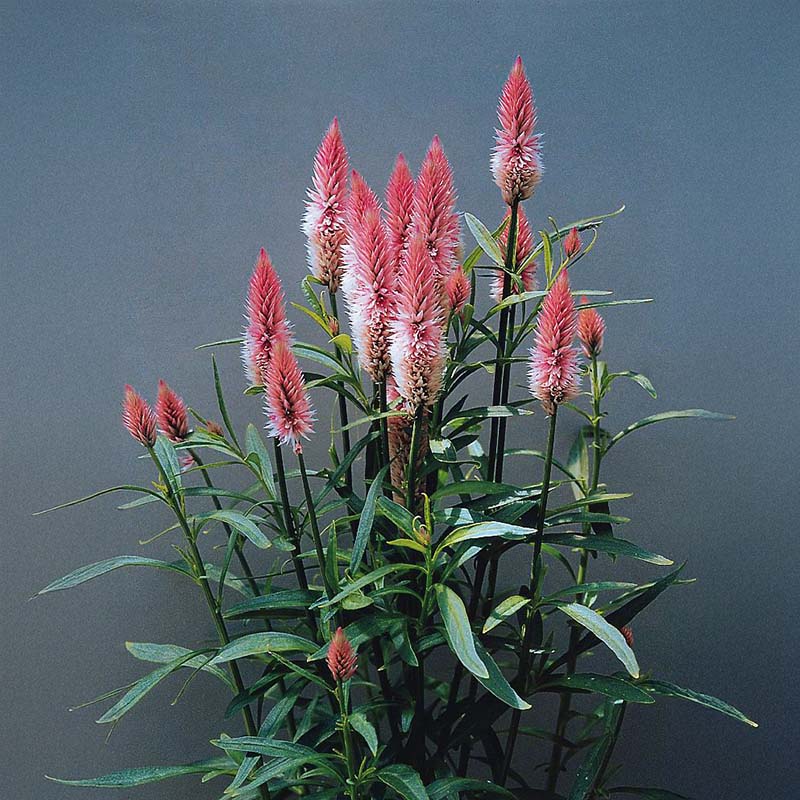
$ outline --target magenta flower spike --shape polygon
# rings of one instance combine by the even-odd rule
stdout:
[[[286,318],[284,293],[279,278],[266,251],[262,248],[257,262],[250,279],[246,305],[246,318],[247,322],[242,349],[242,359],[248,379],[253,384],[260,385],[265,382],[265,372],[269,363],[272,350],[277,342],[288,342],[290,338],[289,325]]]
[[[145,447],[151,448],[155,445],[157,436],[157,420],[155,412],[141,396],[129,385],[125,385],[122,418],[124,425],[131,435]]]
[[[469,279],[460,265],[448,276],[445,285],[445,290],[448,306],[450,313],[461,314],[470,296],[471,288],[471,284]]]
[[[589,358],[599,355],[602,350],[605,330],[605,322],[595,308],[588,308],[579,310],[577,334],[585,354]],[[586,303],[588,299],[582,296],[581,303]]]
[[[534,346],[531,351],[530,392],[541,401],[544,412],[552,416],[557,405],[575,398],[578,392],[579,381],[577,352],[573,345],[578,323],[577,316],[566,272],[562,272],[544,299],[539,314]]]
[[[347,186],[348,158],[337,119],[334,118],[317,151],[314,163],[313,186],[308,191],[303,227],[307,240],[308,261],[312,274],[334,294],[339,288],[343,263],[342,250],[346,240],[345,219],[347,204]]]
[[[455,207],[456,198],[452,170],[442,148],[439,137],[435,135],[423,161],[416,184],[414,201],[413,232],[421,236],[427,247],[433,266],[435,280],[439,290],[443,292],[445,282],[456,265],[456,255],[459,243],[459,225]]]
[[[403,257],[407,253],[411,236],[414,205],[415,183],[411,172],[403,154],[399,154],[396,160],[394,168],[386,188],[387,220],[390,255],[392,268],[396,274],[400,268]]]
[[[268,421],[267,430],[270,436],[277,438],[282,445],[291,445],[296,453],[302,452],[301,438],[307,438],[313,431],[313,412],[302,373],[288,341],[277,341],[274,346],[265,376],[265,404]]]
[[[392,338],[390,351],[394,375],[399,395],[404,399],[412,414],[433,403],[441,389],[445,360],[444,325],[442,305],[438,292],[434,266],[424,239],[419,233],[413,238],[399,278],[395,313],[391,324]]]
[[[330,642],[327,657],[327,664],[333,678],[337,681],[347,681],[355,675],[357,668],[357,656],[343,629],[339,626]]]
[[[518,57],[503,88],[497,112],[500,126],[496,131],[496,142],[491,161],[492,174],[505,202],[509,205],[530,198],[541,178],[542,169],[540,136],[533,133],[537,120],[537,113],[534,104],[531,86],[525,74],[522,59]]]
[[[533,234],[528,220],[522,207],[518,208],[518,226],[516,246],[516,261],[517,269],[530,255],[534,247]],[[537,264],[533,260],[522,271],[521,277],[522,288],[525,292],[534,290],[536,285],[536,274]],[[502,301],[504,274],[502,270],[497,270],[492,282],[491,293],[492,299],[498,303]],[[508,238],[508,227],[506,227],[501,234],[498,241],[502,254],[506,254]],[[510,218],[510,210],[506,215],[506,219]]]
[[[573,227],[566,236],[563,241],[563,248],[565,257],[569,259],[577,255],[581,248],[582,244],[580,236],[577,228]]]
[[[188,436],[190,428],[186,406],[182,398],[167,385],[165,381],[159,379],[158,392],[155,408],[158,423],[158,427],[167,438],[176,443],[183,441]]]
[[[343,284],[351,325],[351,330],[360,365],[376,383],[384,381],[391,371],[389,321],[392,315],[396,280],[391,264],[386,225],[382,221],[378,200],[358,173],[354,172],[349,221],[349,237],[345,252],[345,270]]]

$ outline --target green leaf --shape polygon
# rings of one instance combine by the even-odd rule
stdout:
[[[33,516],[37,516],[81,504],[110,493],[121,491],[129,491],[138,492],[149,496],[156,500],[164,500],[163,496],[159,493],[151,489],[134,485],[119,485],[104,489],[83,497],[60,504],[49,508],[34,512]]]
[[[453,590],[446,586],[437,583],[435,587],[437,603],[444,622],[447,641],[451,649],[465,667],[478,678],[489,678],[489,671],[476,650],[475,641],[466,609],[462,600]]]
[[[234,765],[226,758],[215,758],[180,766],[161,766],[134,768],[119,771],[95,778],[74,780],[54,778],[46,775],[49,780],[60,784],[83,787],[106,788],[128,788],[161,781],[169,778],[192,774],[201,774],[218,770],[232,771]]]
[[[552,279],[553,271],[552,245],[549,235],[544,231],[540,231],[544,260],[545,275],[548,287]]]
[[[635,382],[647,391],[653,399],[657,399],[657,394],[650,380],[642,374],[630,371],[624,371],[622,372],[612,373],[608,374],[604,382],[603,390],[605,391],[612,381],[618,378],[627,378]]]
[[[268,490],[270,498],[274,499],[277,495],[274,479],[272,461],[260,433],[252,423],[247,426],[245,437],[245,443],[247,450],[247,455],[246,460],[252,463],[253,459],[257,462],[258,468],[258,473]]]
[[[605,591],[623,590],[636,588],[636,584],[627,582],[611,581],[599,581],[573,585],[566,587],[555,592],[544,599],[543,602],[563,596],[586,594],[593,594]]]
[[[215,520],[226,524],[243,535],[256,546],[262,549],[266,549],[271,547],[271,542],[267,537],[258,527],[255,522],[240,512],[231,510],[223,509],[196,516],[195,518],[201,521]]]
[[[294,634],[270,631],[259,633],[249,634],[234,640],[220,650],[217,656],[212,660],[212,664],[222,663],[252,655],[268,654],[272,652],[299,652],[312,653],[317,650],[317,646],[314,642]]]
[[[569,533],[545,533],[543,537],[544,542],[573,548],[602,551],[615,555],[626,556],[657,565],[663,566],[672,565],[673,561],[663,556],[652,553],[630,542],[623,539],[592,535],[588,536]]]
[[[223,420],[224,425],[237,449],[239,445],[226,405],[222,389],[220,377],[215,356],[212,354],[212,364],[215,388],[218,403],[218,407]]]
[[[350,571],[355,573],[361,562],[368,543],[374,521],[377,499],[381,494],[383,481],[389,468],[388,463],[378,473],[372,483],[366,497],[363,509],[362,509],[354,542],[350,562]]]
[[[427,786],[427,790],[430,800],[446,800],[454,793],[467,792],[514,799],[515,795],[504,788],[488,781],[466,778],[451,777],[437,780]]]
[[[612,795],[616,794],[631,795],[643,798],[645,800],[691,800],[687,797],[667,790],[656,788],[621,786],[612,788],[608,790]]]
[[[125,642],[125,648],[137,659],[148,662],[165,664],[179,659],[192,653],[189,649],[173,644],[165,644],[130,642]],[[224,670],[209,664],[207,655],[195,655],[187,661],[183,662],[181,666],[194,669],[200,669],[213,675],[228,685],[233,686],[232,682]]]
[[[358,591],[364,587],[377,581],[392,573],[398,573],[411,570],[422,571],[419,566],[408,564],[395,564],[383,566],[375,570],[345,586],[340,592],[330,599],[322,598],[311,607],[326,607],[339,602],[351,594]]]
[[[639,667],[634,653],[619,630],[613,626],[595,611],[578,603],[574,603],[557,607],[563,612],[582,625],[604,643],[617,657],[631,676],[635,678],[639,678]]]
[[[733,706],[713,696],[686,689],[669,682],[657,680],[646,680],[640,685],[645,689],[659,695],[673,697],[687,700],[712,709],[732,717],[753,727],[758,727],[758,723],[754,722]]]
[[[736,418],[730,415],[709,411],[702,409],[687,409],[683,410],[664,412],[646,417],[630,425],[612,437],[608,442],[606,446],[606,452],[614,445],[627,435],[643,427],[663,421],[675,419],[690,418],[699,418],[711,420],[732,420]]]
[[[500,267],[504,267],[505,263],[505,258],[499,246],[490,232],[482,222],[469,213],[465,213],[464,218],[467,225],[471,232],[483,251]]]
[[[181,490],[181,470],[180,465],[176,451],[172,443],[163,435],[159,433],[154,448],[155,456],[167,477],[173,495],[178,495]]]
[[[493,695],[512,708],[523,710],[528,710],[532,706],[521,698],[509,683],[495,661],[476,638],[474,642],[478,655],[489,674],[486,678],[476,675],[477,680]]]
[[[507,618],[512,615],[525,606],[530,603],[530,599],[517,595],[512,595],[501,602],[492,610],[483,627],[483,633],[487,633]]]
[[[261,612],[269,612],[298,609],[307,609],[319,596],[315,593],[299,589],[288,589],[253,598],[232,607],[224,613],[224,617],[232,619],[243,617],[253,616]]]
[[[120,568],[130,566],[144,566],[173,571],[193,579],[192,574],[184,567],[178,564],[165,562],[160,560],[136,556],[120,556],[84,566],[53,582],[39,591],[38,595],[74,587],[107,573]]]
[[[650,694],[638,685],[619,677],[588,673],[573,673],[559,676],[537,687],[540,691],[556,687],[599,693],[617,700],[648,704],[652,704],[654,700]]]
[[[356,732],[360,734],[367,744],[373,756],[377,756],[378,742],[378,736],[375,728],[363,713],[357,712],[349,716],[349,722],[351,726]]]
[[[606,758],[616,738],[616,727],[624,704],[609,700],[604,705],[604,734],[593,746],[577,771],[568,800],[589,800],[597,783],[601,779],[606,763]]]
[[[406,800],[429,800],[425,787],[418,773],[409,766],[402,764],[395,764],[381,769],[377,774],[378,779]]]
[[[412,531],[414,517],[405,507],[385,497],[382,496],[377,499],[377,507],[380,512],[403,532],[408,533]]]

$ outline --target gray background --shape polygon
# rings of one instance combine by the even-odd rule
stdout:
[[[492,221],[503,211],[487,170],[496,98],[515,54],[522,53],[536,93],[548,172],[528,211],[541,228],[549,212],[563,221],[628,204],[627,213],[607,226],[579,281],[586,288],[614,288],[621,296],[657,298],[654,305],[608,310],[607,356],[614,367],[643,370],[661,391],[655,402],[633,385],[617,394],[614,427],[658,410],[698,405],[737,414],[736,423],[674,423],[634,436],[609,459],[607,480],[614,489],[631,489],[629,537],[688,563],[698,583],[667,595],[635,629],[643,667],[734,702],[763,723],[757,731],[678,700],[632,710],[621,751],[626,782],[664,785],[700,798],[787,798],[796,796],[797,641],[796,452],[798,200],[798,28],[796,3],[627,2],[475,3],[6,3],[0,17],[2,248],[0,428],[2,468],[2,793],[10,798],[106,797],[105,792],[70,790],[43,781],[42,775],[81,776],[136,764],[169,763],[204,756],[227,698],[202,677],[173,708],[177,681],[155,692],[103,743],[107,730],[94,725],[100,706],[68,714],[67,707],[134,679],[145,670],[124,652],[124,640],[194,643],[212,634],[184,583],[149,571],[120,572],[71,592],[28,601],[40,586],[81,564],[140,548],[136,540],[159,530],[163,516],[116,512],[114,498],[35,520],[31,511],[106,485],[151,478],[118,419],[122,383],[130,381],[152,397],[162,375],[200,408],[213,409],[208,354],[192,350],[197,343],[238,333],[245,281],[259,246],[266,243],[296,299],[296,281],[305,271],[300,220],[313,152],[332,115],[339,114],[354,165],[382,187],[396,151],[404,149],[415,169],[433,133],[439,132],[455,170],[461,207]],[[259,418],[257,403],[245,397],[236,352],[220,353],[237,421]],[[216,797],[191,779],[120,794],[143,799]],[[527,442],[528,427],[513,426],[515,442]],[[161,543],[144,552],[168,553]]]

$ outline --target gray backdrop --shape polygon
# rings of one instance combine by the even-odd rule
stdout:
[[[793,2],[312,3],[3,2],[0,16],[2,97],[2,381],[0,388],[2,491],[2,796],[33,799],[106,797],[106,792],[68,789],[43,781],[43,773],[81,777],[121,767],[204,757],[227,698],[203,677],[192,685],[189,699],[170,707],[177,681],[152,693],[104,743],[107,730],[94,724],[102,706],[68,713],[68,707],[137,678],[145,669],[124,652],[124,640],[194,643],[212,634],[184,583],[149,571],[120,572],[68,593],[28,601],[43,584],[81,564],[140,549],[137,540],[160,529],[162,515],[116,511],[114,497],[49,517],[31,518],[33,510],[104,486],[152,476],[118,420],[122,384],[129,380],[152,397],[162,375],[202,409],[212,409],[208,354],[193,351],[197,343],[238,333],[245,280],[261,244],[268,246],[294,297],[305,266],[300,221],[314,148],[333,114],[339,114],[353,163],[377,186],[383,186],[396,151],[404,149],[415,169],[433,133],[440,133],[456,174],[461,208],[493,221],[503,211],[488,171],[496,97],[516,53],[522,53],[536,92],[548,171],[529,212],[539,227],[550,212],[562,221],[628,204],[628,212],[607,227],[579,282],[587,288],[613,288],[622,296],[656,298],[655,304],[608,311],[607,357],[614,367],[643,370],[661,391],[655,402],[633,385],[618,393],[612,423],[618,427],[653,411],[698,405],[737,414],[735,423],[676,422],[633,437],[609,458],[607,480],[614,489],[631,489],[629,537],[688,563],[698,583],[667,595],[635,628],[643,667],[730,700],[762,722],[758,731],[679,700],[632,710],[622,748],[625,782],[666,785],[699,798],[790,798],[797,780],[795,652],[798,643],[795,502],[797,353],[797,319],[798,21]],[[239,395],[243,384],[236,352],[229,349],[220,354],[237,421],[260,417],[256,401]],[[217,797],[191,779],[120,794],[141,799]],[[527,442],[528,427],[513,426],[514,442]],[[143,552],[166,554],[161,542]]]

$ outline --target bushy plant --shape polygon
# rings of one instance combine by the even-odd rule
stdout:
[[[295,307],[319,327],[321,344],[298,342],[291,332],[279,277],[263,249],[249,283],[244,335],[208,346],[240,345],[254,407],[265,405],[267,445],[259,422],[242,429],[230,418],[214,361],[218,424],[192,408],[162,381],[154,409],[131,387],[125,387],[123,422],[153,462],[152,486],[118,485],[90,497],[123,490],[139,496],[122,507],[163,506],[178,559],[170,562],[133,554],[86,566],[48,585],[42,593],[73,587],[124,566],[154,567],[197,585],[219,639],[197,647],[190,632],[180,644],[127,643],[132,656],[157,666],[137,682],[102,697],[115,702],[97,721],[115,725],[157,685],[188,671],[187,684],[201,673],[233,694],[209,760],[186,765],[137,768],[65,785],[125,788],[191,773],[219,781],[227,798],[262,798],[451,800],[463,796],[537,798],[680,797],[665,790],[618,785],[614,750],[628,706],[668,697],[687,699],[754,725],[731,705],[642,672],[635,652],[631,622],[668,588],[689,582],[672,561],[617,535],[627,520],[616,509],[629,495],[603,483],[602,465],[628,436],[654,423],[680,418],[726,419],[703,409],[660,412],[614,431],[608,403],[618,381],[633,381],[655,398],[649,379],[603,361],[605,325],[598,309],[647,301],[609,299],[606,291],[571,289],[613,212],[560,227],[552,220],[536,233],[522,210],[542,176],[541,155],[531,88],[518,59],[501,94],[492,171],[508,211],[493,231],[468,213],[463,218],[478,246],[464,257],[452,172],[438,138],[433,139],[416,180],[400,155],[388,184],[384,205],[349,163],[337,121],[333,122],[317,153],[304,223],[311,274],[301,282],[307,305]],[[319,409],[331,401],[332,433],[327,464],[307,466],[303,442],[317,433],[311,395]],[[645,584],[606,579],[608,562],[629,558],[663,569]],[[581,425],[564,461],[554,456],[561,417],[575,414]],[[521,558],[530,568],[525,585],[511,589],[501,570]],[[536,447],[528,418],[535,413],[547,417],[547,441]],[[507,449],[506,429],[511,419],[530,446]],[[520,399],[512,390],[526,369],[529,391]],[[538,701],[546,692],[558,695],[557,710]],[[609,650],[617,667],[603,671]]]

